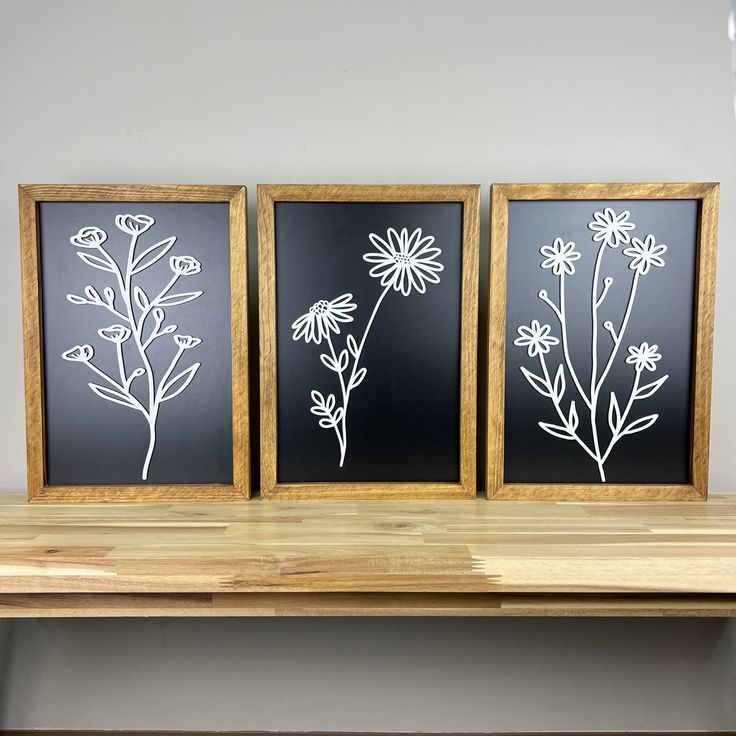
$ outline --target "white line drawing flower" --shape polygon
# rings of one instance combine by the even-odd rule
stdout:
[[[350,293],[345,293],[330,301],[322,299],[314,303],[307,312],[295,320],[291,326],[294,332],[292,338],[296,341],[304,337],[306,343],[313,342],[317,345],[329,337],[330,332],[340,335],[340,323],[348,323],[354,320],[350,313],[358,307],[352,300],[354,296]]]
[[[541,255],[545,257],[541,264],[542,268],[551,269],[555,275],[559,276],[563,273],[570,275],[575,274],[575,269],[574,262],[581,258],[581,254],[575,250],[575,242],[569,242],[565,243],[561,237],[555,238],[552,246],[546,245],[540,248]]]
[[[153,298],[137,282],[135,277],[165,257],[177,241],[175,235],[155,243],[137,253],[138,238],[155,224],[155,219],[147,215],[119,214],[114,218],[117,228],[130,236],[124,264],[119,263],[103,246],[109,235],[97,226],[84,227],[70,239],[71,244],[86,251],[77,251],[78,257],[88,266],[111,275],[117,288],[106,286],[101,291],[90,284],[84,287],[83,294],[67,294],[66,298],[71,304],[103,307],[122,321],[98,330],[98,336],[115,345],[118,377],[110,376],[93,363],[94,349],[90,344],[78,345],[61,354],[64,360],[83,364],[102,379],[103,383],[88,383],[90,390],[103,400],[140,412],[148,424],[148,446],[141,473],[142,480],[147,480],[150,466],[156,443],[156,427],[161,405],[181,394],[191,383],[200,366],[197,362],[172,376],[184,351],[197,346],[202,342],[201,338],[177,334],[172,337],[177,350],[159,380],[147,349],[158,339],[176,332],[177,324],[165,324],[165,308],[183,304],[201,297],[202,291],[170,293],[179,278],[200,273],[202,264],[192,256],[172,256],[169,261],[173,276]],[[145,377],[145,390],[137,388],[136,379]],[[131,360],[139,364],[131,370],[125,363]]]
[[[632,346],[627,347],[629,355],[626,359],[625,363],[634,365],[638,372],[645,370],[652,372],[656,370],[656,364],[662,357],[658,352],[658,345],[655,344],[650,346],[647,342],[642,342],[638,347]]]
[[[591,317],[590,376],[584,383],[581,379],[588,366],[576,367],[573,362],[569,342],[565,285],[567,277],[576,273],[561,266],[555,270],[563,255],[562,238],[556,238],[550,252],[539,251],[550,260],[541,262],[542,268],[551,268],[559,283],[559,297],[555,302],[546,289],[539,290],[538,296],[551,310],[559,322],[561,341],[551,335],[551,327],[533,319],[529,327],[522,325],[517,328],[519,336],[513,344],[527,348],[528,357],[538,357],[540,373],[536,373],[524,366],[519,368],[533,390],[551,400],[557,419],[555,423],[539,421],[538,425],[545,433],[560,439],[574,441],[596,464],[601,482],[606,482],[605,464],[612,450],[623,437],[644,431],[655,423],[660,414],[651,414],[629,421],[630,414],[636,402],[651,397],[669,378],[667,374],[643,386],[639,383],[644,370],[654,373],[661,358],[658,345],[644,342],[637,347],[630,345],[625,363],[635,367],[634,381],[627,400],[622,407],[615,392],[609,391],[607,418],[608,422],[608,442],[599,421],[599,403],[606,380],[617,357],[632,314],[640,278],[648,272],[651,266],[664,267],[662,256],[668,246],[655,244],[654,235],[648,235],[643,242],[628,233],[636,227],[630,220],[629,210],[618,214],[608,206],[603,212],[596,212],[588,225],[594,242],[600,243],[594,266],[589,308]],[[601,277],[603,255],[607,248],[617,248],[619,244],[630,242],[632,246],[622,251],[623,256],[632,257],[630,268],[634,271],[625,308],[618,327],[609,319],[600,323],[599,310],[614,283],[611,276]],[[612,343],[606,359],[600,364],[600,326],[609,333]],[[562,356],[555,370],[551,371],[547,364],[550,347],[561,343]],[[577,408],[577,402],[582,402],[588,415],[590,430],[585,435]],[[576,393],[576,400],[565,401],[569,377]]]
[[[559,344],[559,339],[551,335],[551,326],[547,324],[541,325],[539,321],[534,319],[529,326],[522,325],[517,328],[518,337],[514,340],[514,345],[523,347],[527,347],[527,352],[529,357],[534,357],[539,354],[545,354],[549,353],[552,346]]]
[[[78,233],[70,238],[70,242],[77,247],[90,248],[96,248],[104,243],[107,238],[107,233],[98,227],[93,226],[81,228]]]
[[[78,345],[73,347],[62,353],[62,359],[73,362],[79,362],[86,363],[92,359],[94,355],[94,350],[92,346],[88,344],[83,345]]]
[[[203,341],[199,338],[193,337],[193,336],[177,334],[174,338],[175,343],[183,350],[190,349],[198,345]]]
[[[172,256],[170,259],[170,269],[176,274],[183,276],[188,276],[197,274],[201,272],[201,263],[195,258],[191,256]]]
[[[661,268],[665,266],[665,261],[661,257],[667,250],[667,245],[663,244],[656,244],[654,234],[648,234],[643,241],[635,236],[631,241],[631,246],[623,250],[624,254],[632,259],[629,265],[629,268],[636,271],[639,275],[644,276],[649,272],[651,266]]]
[[[593,218],[588,224],[588,228],[596,233],[593,237],[594,242],[602,242],[612,248],[616,248],[622,243],[630,243],[630,237],[629,232],[636,227],[633,223],[629,222],[630,212],[626,210],[617,215],[612,208],[606,207],[602,212],[598,211],[593,214]]]
[[[119,324],[115,324],[105,328],[99,329],[98,333],[102,338],[114,343],[122,343],[128,340],[132,334],[129,328]]]
[[[410,235],[407,228],[403,228],[400,233],[395,228],[389,228],[385,239],[373,233],[369,234],[369,239],[376,248],[376,252],[365,254],[362,258],[367,262],[376,264],[369,272],[372,277],[379,278],[382,286],[389,286],[407,296],[413,288],[423,294],[426,290],[426,282],[439,283],[439,274],[445,266],[435,261],[441,250],[436,247],[431,247],[435,241],[435,236],[422,236],[421,228],[415,229]]]
[[[154,218],[144,215],[121,214],[116,216],[115,221],[116,226],[121,230],[131,235],[139,235],[148,230],[155,222]]]
[[[324,299],[317,302],[292,323],[294,342],[304,338],[306,343],[312,342],[319,346],[324,339],[328,350],[320,354],[320,360],[327,369],[337,374],[341,400],[339,405],[335,393],[326,395],[316,390],[309,392],[313,403],[309,411],[319,418],[318,423],[321,428],[334,430],[340,452],[339,467],[343,467],[348,444],[347,419],[351,394],[366,378],[367,368],[360,364],[366,340],[382,303],[389,291],[394,290],[408,297],[413,290],[421,294],[426,293],[426,283],[439,283],[439,274],[445,266],[435,260],[441,254],[441,248],[433,247],[435,236],[422,236],[422,228],[416,228],[410,235],[407,227],[402,229],[388,228],[385,238],[369,232],[368,238],[378,251],[363,255],[363,261],[376,264],[369,271],[370,277],[379,278],[383,289],[376,301],[359,340],[347,333],[344,348],[337,350],[331,336],[340,334],[340,325],[354,321],[350,313],[357,308],[351,293],[346,293],[330,301]]]

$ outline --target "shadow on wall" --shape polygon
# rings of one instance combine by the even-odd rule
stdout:
[[[122,729],[476,732],[578,730],[728,730],[736,724],[735,687],[736,622],[714,619],[307,619],[31,620],[5,624],[0,729]]]

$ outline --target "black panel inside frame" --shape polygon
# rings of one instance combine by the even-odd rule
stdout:
[[[504,480],[508,483],[576,483],[681,484],[691,482],[693,348],[699,203],[695,200],[616,201],[511,201],[509,209],[506,335]],[[539,249],[556,244],[563,247],[575,243],[569,263],[575,273],[565,273],[565,319],[569,360],[564,357],[561,322],[553,307],[560,308],[560,278]],[[589,223],[607,223],[606,207],[632,229],[618,230],[630,241],[606,245],[601,256],[598,281],[594,279],[595,266],[603,241],[593,241],[593,236],[603,231],[590,229]],[[534,320],[539,321],[545,353],[529,356],[530,342],[518,330],[522,325],[532,330]],[[595,381],[593,377],[593,305],[606,291],[596,310],[597,323]],[[623,336],[621,330],[637,273],[636,289]],[[554,385],[560,365],[563,378]],[[541,357],[550,376],[547,383]],[[638,373],[638,390],[631,401]],[[538,295],[545,291],[549,304]],[[521,368],[533,374],[528,380]],[[619,347],[610,359],[619,336]]]
[[[79,202],[48,202],[39,204],[46,464],[46,482],[50,485],[97,485],[233,483],[229,206],[225,203]],[[129,329],[128,308],[114,273],[93,267],[77,256],[107,257],[88,240],[77,246],[69,242],[82,228],[95,227],[105,232],[104,249],[125,274],[132,235],[116,225],[116,215],[131,214],[142,219],[123,221],[123,226],[147,228],[137,236],[135,256],[174,235],[177,239],[169,249],[151,250],[149,256],[163,255],[132,277],[130,294],[137,285],[152,301],[172,279],[175,266],[189,273],[180,275],[164,297],[161,329],[174,328],[154,340],[147,348],[154,388],[163,390],[155,421],[155,440],[145,480],[142,473],[151,438],[146,414],[121,402],[130,401],[119,388],[122,383],[114,336],[128,333],[109,329],[116,325]],[[122,344],[125,376],[145,367],[132,334]],[[133,377],[127,392],[149,410],[148,375]],[[167,370],[179,351],[177,339],[189,338],[168,378],[182,377],[165,392]],[[143,342],[151,334],[155,321],[152,309],[142,327]],[[81,361],[75,347],[91,346],[90,362]],[[118,315],[94,301],[106,301],[106,288]],[[199,367],[181,392],[173,396],[189,377],[185,372],[198,362]],[[176,304],[183,294],[199,293],[198,297]],[[140,321],[141,308],[131,299],[136,321]],[[99,385],[106,398],[94,393],[89,384]],[[87,303],[71,303],[66,295],[71,294]]]
[[[349,203],[283,202],[275,204],[277,324],[278,482],[459,482],[459,387],[463,208],[461,203]],[[345,386],[365,368],[361,382],[349,392],[345,425],[329,426],[344,401],[339,372],[330,367],[331,349],[326,339],[306,341],[307,333],[298,333],[292,325],[315,305],[330,303],[348,293],[350,297],[334,303],[338,313],[352,321],[336,323],[340,333],[329,330],[336,359],[348,362],[342,376]],[[399,251],[401,238],[431,263],[418,273],[433,277],[406,282],[404,291],[385,285],[369,272],[380,263],[364,261],[363,255],[381,252],[368,237],[374,233]],[[356,340],[352,353],[349,349],[348,334]],[[315,407],[315,390],[324,408]]]

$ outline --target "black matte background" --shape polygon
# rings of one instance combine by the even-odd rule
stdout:
[[[607,414],[610,391],[615,391],[622,409],[628,398],[634,375],[633,366],[625,364],[628,346],[646,342],[658,344],[662,356],[655,373],[643,372],[642,385],[667,373],[670,377],[652,397],[636,401],[630,418],[659,413],[656,423],[645,431],[621,438],[605,465],[607,482],[653,484],[687,483],[690,479],[691,411],[691,372],[698,201],[661,200],[657,201],[516,201],[509,204],[505,401],[505,482],[600,482],[597,467],[577,443],[552,437],[538,427],[538,421],[559,422],[551,401],[535,392],[518,369],[523,365],[539,374],[539,360],[527,356],[526,348],[514,346],[518,326],[536,318],[553,326],[553,335],[560,337],[559,325],[552,311],[536,295],[544,287],[557,304],[559,279],[549,270],[542,269],[539,248],[559,237],[574,241],[583,257],[576,262],[576,275],[566,277],[566,295],[572,362],[584,368],[577,373],[590,379],[590,291],[597,246],[587,225],[594,213],[609,205],[617,213],[628,209],[637,228],[630,233],[642,239],[653,232],[657,243],[668,244],[664,268],[652,268],[639,282],[636,299],[626,334],[599,399],[599,426],[604,426],[603,441],[607,446]],[[610,317],[616,327],[620,325],[633,273],[621,246],[607,249],[602,261],[601,278],[611,275],[615,280],[599,312],[601,323]],[[569,379],[564,408],[575,398],[582,425],[590,427],[589,414]],[[608,333],[601,328],[599,365],[604,365],[612,342]],[[559,345],[546,357],[552,374],[563,357]]]
[[[148,441],[148,426],[142,414],[94,396],[87,384],[103,382],[84,365],[63,360],[60,353],[75,345],[89,343],[95,348],[94,363],[111,375],[116,369],[114,345],[97,336],[97,329],[122,321],[102,307],[70,304],[66,293],[82,294],[85,284],[92,284],[101,294],[105,286],[114,286],[114,275],[86,266],[74,253],[79,250],[68,241],[82,226],[97,225],[109,234],[104,247],[122,264],[131,237],[114,226],[114,216],[120,213],[147,214],[157,222],[139,238],[137,252],[173,234],[178,240],[166,256],[135,278],[149,295],[155,294],[171,278],[170,255],[194,255],[202,264],[201,274],[180,278],[171,293],[201,290],[205,293],[191,302],[166,309],[166,322],[178,324],[178,333],[202,337],[202,344],[184,352],[179,364],[182,369],[197,361],[202,364],[194,379],[181,395],[162,404],[157,424],[157,442],[146,483],[232,483],[229,217],[227,203],[88,203],[64,202],[40,204],[40,225],[46,432],[47,483],[54,485],[138,484]],[[161,375],[177,348],[171,336],[163,336],[148,351]],[[139,397],[145,398],[144,378],[138,378],[133,386],[140,385]]]
[[[459,366],[461,287],[462,205],[458,203],[276,203],[277,340],[278,359],[278,482],[457,482],[459,478]],[[358,305],[348,329],[359,339],[382,288],[368,273],[371,266],[361,256],[375,250],[367,237],[372,231],[384,237],[388,227],[413,229],[420,226],[425,234],[433,234],[442,252],[438,259],[444,266],[439,284],[428,284],[426,294],[413,292],[407,297],[392,290],[384,299],[366,342],[361,362],[368,370],[365,381],[351,393],[348,417],[348,448],[344,467],[340,470],[337,440],[334,431],[320,428],[310,410],[312,389],[339,394],[338,376],[324,367],[318,358],[325,346],[292,341],[291,323],[320,298],[330,299],[349,291]],[[334,339],[336,349],[345,345],[346,331]]]

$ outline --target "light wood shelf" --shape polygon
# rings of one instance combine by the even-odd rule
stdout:
[[[565,503],[466,501],[444,502],[362,501],[192,503],[137,505],[27,505],[23,494],[0,494],[0,617],[108,616],[736,616],[736,495],[716,495],[706,502],[662,503]]]

